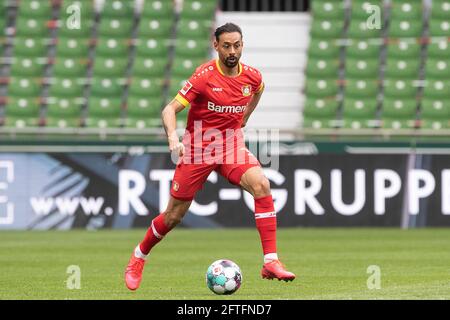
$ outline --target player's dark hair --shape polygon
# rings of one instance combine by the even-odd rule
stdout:
[[[219,38],[221,34],[226,33],[238,32],[241,36],[242,38],[242,32],[241,28],[237,25],[233,23],[227,23],[217,28],[214,34],[217,42],[219,42]]]

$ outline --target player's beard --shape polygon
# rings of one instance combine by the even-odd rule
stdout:
[[[239,58],[235,56],[233,57],[229,57],[225,59],[224,64],[229,68],[233,68],[237,66],[239,62]]]

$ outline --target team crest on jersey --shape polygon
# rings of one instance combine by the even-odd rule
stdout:
[[[179,184],[175,181],[173,181],[173,187],[174,191],[178,191],[179,189]]]
[[[242,85],[241,91],[242,89],[242,93],[244,97],[250,96],[251,92],[251,85],[244,85],[243,87]]]
[[[186,95],[190,89],[191,89],[193,85],[188,81],[187,80],[184,86],[180,91],[183,95]]]

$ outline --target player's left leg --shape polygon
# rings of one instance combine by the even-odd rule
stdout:
[[[280,280],[291,281],[295,278],[295,274],[287,271],[283,264],[279,261],[277,253],[276,238],[277,225],[276,214],[270,188],[270,183],[265,176],[259,163],[249,151],[247,162],[239,164],[224,164],[220,166],[220,173],[232,183],[239,186],[250,193],[254,197],[255,205],[255,216],[256,226],[260,235],[264,257],[264,264],[261,273],[263,278],[272,279],[276,278]]]

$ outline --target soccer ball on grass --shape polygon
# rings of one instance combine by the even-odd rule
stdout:
[[[222,295],[223,294],[229,295],[237,291],[241,285],[242,281],[242,274],[240,269],[238,265],[232,261],[226,259],[222,259],[213,262],[208,268],[206,275],[206,282],[209,289],[216,294]]]

